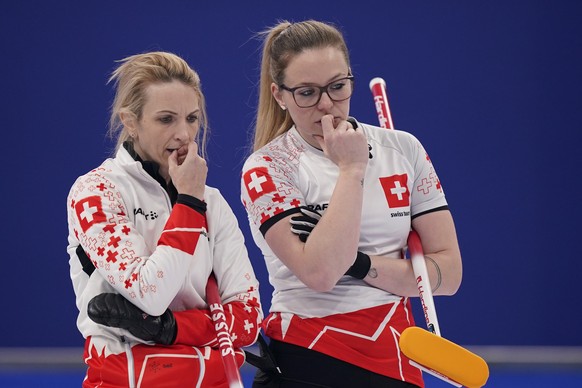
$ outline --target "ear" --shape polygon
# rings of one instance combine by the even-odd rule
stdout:
[[[274,98],[281,107],[285,106],[285,103],[282,98],[282,92],[278,85],[274,83],[272,83],[271,86],[271,91]]]
[[[135,138],[137,135],[137,119],[133,113],[129,111],[125,110],[124,110],[119,113],[119,116],[124,128],[128,131],[130,137]]]

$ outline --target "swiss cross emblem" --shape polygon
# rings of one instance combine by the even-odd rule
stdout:
[[[272,179],[270,176],[266,167],[258,167],[250,170],[246,172],[243,176],[243,180],[251,201],[254,202],[259,198],[264,195],[271,192],[275,191],[276,189]]]
[[[92,196],[76,202],[75,207],[76,214],[79,220],[80,225],[84,233],[93,225],[97,223],[106,222],[106,217],[102,209],[101,197],[97,196]]]
[[[381,184],[389,206],[391,208],[408,207],[410,204],[410,193],[408,189],[407,182],[407,174],[402,174],[400,175],[395,175],[387,177],[383,177],[379,178]]]

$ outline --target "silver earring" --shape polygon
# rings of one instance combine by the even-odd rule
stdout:
[[[283,111],[285,111],[287,109],[286,106],[282,105],[280,106]]]

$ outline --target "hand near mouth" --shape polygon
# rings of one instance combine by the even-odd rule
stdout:
[[[198,146],[196,142],[192,142],[173,151],[168,158],[169,174],[175,187],[180,194],[187,194],[202,200],[204,199],[204,193],[208,169],[206,161],[198,155]]]
[[[185,144],[178,148],[173,150],[172,153],[176,152],[177,156],[178,165],[181,165],[184,161],[188,153],[188,144]]]
[[[333,115],[326,115],[321,118],[323,136],[315,135],[313,136],[320,146],[326,156],[340,168],[347,167],[366,168],[368,160],[368,152],[367,139],[361,128],[354,129],[351,123],[345,120],[335,121]]]

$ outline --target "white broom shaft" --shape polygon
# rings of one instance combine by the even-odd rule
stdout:
[[[410,254],[410,258],[417,283],[422,308],[428,330],[441,337],[440,329],[436,313],[436,309],[433,296],[423,251],[421,241],[416,231],[412,230],[411,231],[408,237],[408,247]]]
[[[433,336],[424,331],[420,330],[434,339],[440,339],[446,343],[438,343],[437,348],[441,350],[449,357],[456,357],[456,361],[451,365],[442,365],[443,361],[440,357],[444,355],[434,349],[435,345],[433,341],[433,356],[440,355],[438,360],[434,359],[430,360],[429,364],[437,370],[424,366],[411,359],[410,364],[457,387],[461,387],[463,382],[467,387],[480,387],[485,385],[489,375],[489,371],[486,362],[478,356],[452,343],[441,337],[436,312],[421,241],[416,231],[411,230],[408,239],[408,247],[414,272],[416,277],[419,294],[429,331],[437,335]],[[388,129],[392,129],[393,125],[386,92],[386,85],[384,80],[380,78],[374,78],[370,83],[370,88],[373,94],[379,121],[381,126]],[[418,329],[414,327],[410,327],[402,333],[402,337],[409,334],[415,337],[409,330]],[[448,375],[455,376],[461,383],[452,380]],[[423,339],[423,347],[427,346],[427,342]],[[418,349],[418,342],[412,346]],[[415,341],[419,341],[418,335]]]
[[[440,336],[440,330],[437,318],[432,291],[429,280],[428,273],[420,239],[416,232],[412,230],[409,235],[408,242],[412,265],[416,280],[422,307],[428,330]],[[388,129],[394,128],[386,90],[386,83],[382,78],[376,77],[370,81],[369,87],[373,95],[379,122],[381,127]]]
[[[229,388],[243,388],[240,372],[235,358],[235,354],[222,304],[216,279],[214,274],[210,274],[206,288],[207,300],[217,336],[219,344],[219,350],[221,353]]]
[[[380,126],[387,129],[394,129],[394,127],[388,101],[386,90],[386,86],[385,82],[382,78],[376,77],[370,81],[369,86],[372,92]]]

